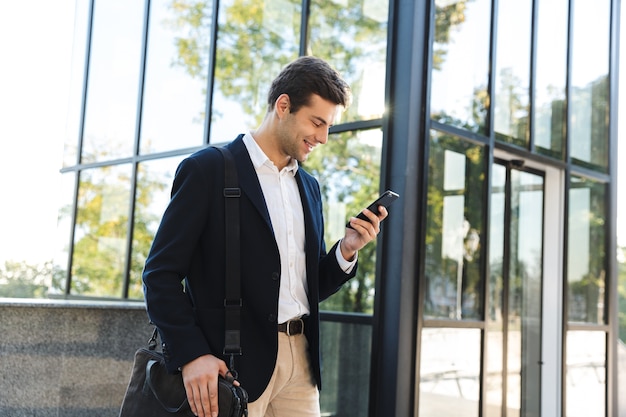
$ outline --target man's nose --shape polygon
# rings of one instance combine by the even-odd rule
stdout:
[[[323,133],[316,135],[316,140],[321,144],[325,144],[327,143],[329,134],[328,129],[327,129],[323,131]]]

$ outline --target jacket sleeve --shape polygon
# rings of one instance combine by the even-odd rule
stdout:
[[[182,161],[177,170],[173,183],[170,201],[161,221],[145,264],[143,275],[144,292],[148,316],[152,323],[158,328],[163,344],[163,350],[169,372],[175,371],[195,358],[211,352],[207,341],[196,321],[190,297],[184,292],[184,281],[190,268],[191,258],[210,215],[210,198],[213,183],[197,158],[191,157]]]

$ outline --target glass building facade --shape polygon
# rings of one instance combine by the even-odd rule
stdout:
[[[49,297],[142,300],[141,272],[153,237],[167,203],[175,169],[183,158],[209,144],[224,144],[262,121],[268,84],[286,63],[303,54],[326,58],[352,85],[353,103],[331,129],[328,145],[316,150],[304,166],[321,181],[329,243],[342,236],[345,221],[386,188],[398,192],[402,198],[392,206],[379,240],[362,251],[358,276],[322,305],[324,365],[323,416],[396,416],[566,416],[570,417],[617,416],[617,279],[615,222],[616,193],[618,0],[433,0],[413,2],[390,0],[77,0],[73,76],[63,167],[63,205],[59,211],[59,240]]]

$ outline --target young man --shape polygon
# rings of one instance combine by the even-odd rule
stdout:
[[[301,57],[285,67],[272,84],[268,97],[268,110],[262,123],[257,129],[239,137],[227,145],[235,160],[241,190],[240,207],[241,251],[241,345],[243,354],[235,358],[238,379],[249,395],[249,417],[319,417],[320,358],[319,335],[319,302],[333,294],[356,273],[357,251],[377,237],[380,221],[388,215],[382,206],[377,214],[363,210],[369,221],[352,218],[343,238],[325,253],[321,195],[317,181],[299,166],[314,148],[327,142],[329,128],[338,114],[349,102],[349,86],[325,61],[312,57]],[[143,276],[148,315],[160,332],[168,368],[171,372],[181,371],[192,411],[199,417],[218,417],[217,378],[228,371],[222,352],[224,345],[224,272],[225,268],[223,187],[224,181],[224,163],[218,150],[206,148],[185,159],[178,168],[173,184],[170,203],[164,215],[146,263]]]

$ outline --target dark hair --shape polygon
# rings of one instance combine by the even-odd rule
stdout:
[[[268,96],[268,111],[272,110],[278,97],[282,94],[287,94],[290,99],[290,112],[296,112],[303,106],[308,105],[312,94],[316,94],[324,99],[346,108],[350,103],[350,88],[337,71],[322,59],[310,56],[302,56],[287,65],[273,81]]]

